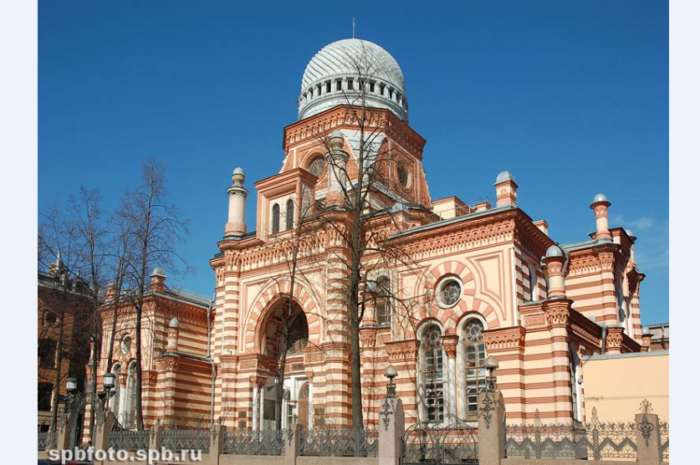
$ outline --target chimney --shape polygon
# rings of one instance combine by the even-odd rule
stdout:
[[[596,232],[594,237],[596,240],[607,239],[612,239],[608,224],[608,210],[611,204],[603,193],[599,193],[594,198],[590,208],[594,211],[596,220]]]
[[[116,285],[115,281],[111,281],[108,285],[106,291],[106,299],[107,301],[111,301],[115,299],[116,297]]]
[[[165,281],[167,277],[164,272],[161,268],[157,267],[153,271],[151,275],[151,281],[150,290],[156,292],[165,292]]]
[[[232,235],[240,236],[246,233],[245,215],[246,203],[246,199],[249,191],[243,187],[245,176],[242,167],[238,167],[233,171],[232,178],[233,185],[228,188],[227,192],[229,196],[229,200],[228,221],[225,227],[225,236]]]
[[[548,231],[548,224],[545,219],[541,219],[539,220],[533,221],[533,225],[534,225],[546,235],[549,236]]]

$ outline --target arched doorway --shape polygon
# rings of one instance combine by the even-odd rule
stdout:
[[[307,380],[305,374],[303,349],[307,346],[309,337],[309,326],[306,314],[295,300],[290,300],[288,296],[283,296],[268,309],[261,326],[260,341],[260,349],[267,360],[268,372],[258,374],[268,379],[267,384],[259,396],[261,404],[258,408],[260,415],[259,427],[263,429],[275,429],[288,427],[293,422],[298,422],[307,426],[309,406],[309,387],[305,389],[305,401],[299,396]],[[303,415],[300,411],[301,407],[306,409]]]

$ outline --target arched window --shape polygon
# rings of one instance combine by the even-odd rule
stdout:
[[[581,386],[578,382],[579,378],[579,365],[580,361],[578,355],[574,349],[570,349],[570,362],[569,366],[572,397],[572,403],[573,421],[581,421],[581,407],[579,402],[580,396]]]
[[[467,402],[467,420],[477,420],[478,408],[478,395],[486,386],[486,370],[484,364],[486,357],[485,346],[483,340],[483,325],[479,319],[473,319],[467,323],[465,327],[466,363],[466,380]]]
[[[616,278],[616,290],[618,305],[619,322],[626,328],[626,318],[627,316],[625,311],[624,302],[625,299],[623,289],[622,278],[618,275]]]
[[[128,429],[135,427],[136,413],[136,398],[137,394],[136,383],[136,360],[128,366],[126,389],[125,396],[125,402],[123,420],[123,424],[122,426]]]
[[[111,371],[116,376],[115,380],[114,389],[114,395],[110,398],[109,403],[109,410],[113,412],[117,415],[117,419],[119,420],[119,407],[121,390],[121,386],[119,380],[119,375],[121,370],[121,366],[117,362],[113,367]]]
[[[421,346],[424,352],[424,361],[425,365],[424,374],[424,385],[426,412],[426,418],[427,422],[441,424],[444,419],[444,362],[442,336],[440,328],[436,325],[431,325],[425,329],[422,340]]]
[[[530,298],[533,302],[539,300],[539,294],[538,285],[537,272],[535,267],[533,264],[529,264],[528,267],[529,271],[530,283]]]
[[[278,204],[274,204],[272,210],[272,234],[275,234],[279,232],[280,228],[280,208]]]
[[[285,229],[288,230],[293,228],[294,214],[294,203],[292,199],[289,199],[286,204],[286,208]]]
[[[387,276],[383,276],[377,279],[376,319],[377,325],[382,326],[387,326],[391,324],[391,316],[390,293],[391,286],[390,283],[390,278]]]

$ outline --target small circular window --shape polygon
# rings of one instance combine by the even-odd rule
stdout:
[[[316,156],[312,161],[309,166],[308,170],[317,177],[321,176],[325,170],[326,166],[326,162],[323,156]]]
[[[437,291],[437,300],[439,306],[446,308],[454,306],[460,299],[462,292],[462,287],[461,283],[458,279],[450,277],[443,280],[438,284]]]
[[[131,347],[131,341],[132,343],[131,337],[128,335],[122,339],[121,346],[121,350],[122,354],[127,355]]]

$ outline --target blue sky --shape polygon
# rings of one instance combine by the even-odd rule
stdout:
[[[611,200],[611,225],[632,228],[638,236],[636,251],[640,269],[648,275],[642,287],[643,324],[668,321],[669,208],[668,121],[668,6],[666,2],[637,0],[432,2],[428,9],[425,2],[285,2],[258,5],[221,1],[39,1],[39,209],[64,199],[83,185],[101,189],[107,209],[115,205],[124,191],[137,182],[142,159],[152,154],[167,163],[171,198],[192,221],[191,235],[183,249],[197,272],[174,280],[187,289],[210,297],[214,279],[208,265],[225,226],[231,170],[243,165],[250,190],[247,224],[255,228],[254,182],[276,173],[282,164],[282,127],[295,122],[302,71],[315,52],[328,43],[352,36],[352,16],[357,17],[357,36],[380,44],[397,59],[405,75],[412,127],[427,139],[423,160],[433,199],[455,194],[468,203],[493,196],[495,175],[507,168],[519,182],[519,204],[533,219],[546,218],[553,238],[562,243],[584,241],[596,225],[588,204],[598,191]]]

